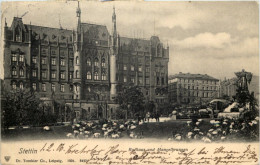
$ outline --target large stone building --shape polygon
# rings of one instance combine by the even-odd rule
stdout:
[[[147,100],[154,101],[161,103],[167,101],[167,92],[162,89],[166,89],[168,84],[168,73],[169,47],[164,46],[157,36],[153,36],[149,39],[139,39],[122,37],[118,34],[116,26],[116,13],[113,9],[112,21],[113,25],[111,35],[108,31],[106,26],[95,24],[81,22],[81,10],[79,4],[76,13],[77,25],[76,30],[67,30],[60,28],[56,28],[46,27],[23,23],[22,18],[14,17],[10,28],[5,22],[4,29],[4,79],[6,88],[15,90],[29,87],[37,92],[43,100],[49,100],[55,99],[63,100],[75,110],[77,118],[85,118],[91,114],[96,114],[96,118],[110,118],[114,110],[117,106],[114,100],[119,90],[124,86],[129,85],[137,85],[141,88]]]
[[[183,73],[179,72],[181,73],[171,76],[169,76],[168,86],[169,102],[173,104],[202,104],[214,98],[220,97],[219,96],[219,80],[210,76],[206,74],[197,74]]]

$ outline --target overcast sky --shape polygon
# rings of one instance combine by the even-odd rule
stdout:
[[[235,76],[234,72],[244,69],[251,72],[255,75],[259,75],[259,14],[257,2],[141,2],[137,3],[131,2],[80,2],[82,13],[82,22],[92,22],[106,25],[109,31],[111,31],[111,19],[113,4],[116,8],[118,33],[122,36],[138,37],[150,38],[151,35],[157,35],[166,47],[167,40],[170,48],[169,75],[175,74],[181,72],[208,74],[214,77],[223,79],[225,77],[230,78]],[[9,27],[14,16],[21,16],[28,11],[28,12],[23,18],[24,23],[52,27],[59,27],[59,17],[62,28],[75,29],[75,23],[77,2],[15,2],[9,2],[7,3],[2,3],[2,18],[6,17]]]

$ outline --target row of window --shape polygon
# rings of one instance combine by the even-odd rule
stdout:
[[[202,90],[217,90],[217,87],[216,86],[213,86],[209,87],[202,87]],[[186,89],[190,89],[194,90],[195,89],[199,90],[199,89],[198,85],[197,87],[193,86],[188,86],[184,85],[183,87]]]
[[[182,78],[178,79],[181,81],[179,82],[191,83],[195,83],[193,82],[199,83],[200,82],[204,84],[211,84],[214,85],[212,84],[216,85],[217,83],[217,81],[204,80],[200,80],[188,79],[180,79]]]
[[[16,90],[17,89],[17,85],[16,82],[12,82],[12,83],[11,85],[13,90]],[[46,84],[43,83],[41,86],[41,90],[44,92],[46,92],[47,88],[46,90]],[[60,84],[60,92],[64,92],[65,90],[65,86],[64,84]],[[51,91],[55,92],[56,91],[56,87],[55,84],[51,84]],[[37,83],[32,83],[32,88],[33,90],[37,90]],[[24,88],[24,83],[22,82],[19,83],[19,88],[22,89]],[[73,91],[73,85],[70,85],[70,91]]]
[[[12,53],[11,60],[13,62],[17,62],[17,55],[19,59],[19,62],[24,62],[24,55],[20,54],[21,55],[13,54]]]
[[[201,93],[201,96],[204,97],[209,97],[213,96],[214,93],[209,92],[208,94],[208,92],[205,92]],[[191,92],[188,92],[187,95],[188,96],[200,97],[199,92],[193,92],[195,93]],[[186,95],[186,92],[184,92],[184,95]]]

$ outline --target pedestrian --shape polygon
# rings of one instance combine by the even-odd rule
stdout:
[[[159,115],[160,117],[159,113],[156,113],[155,116],[156,122],[159,122]]]
[[[150,112],[147,112],[146,114],[146,118],[149,123],[150,113]]]

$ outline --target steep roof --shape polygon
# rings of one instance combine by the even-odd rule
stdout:
[[[143,39],[139,39],[126,37],[120,37],[120,46],[124,49],[122,50],[126,50],[134,48],[135,51],[139,51],[148,52],[149,50],[150,44],[150,40]]]
[[[101,25],[88,23],[81,23],[81,28],[83,31],[85,36],[86,34],[87,38],[102,40],[107,41],[109,37],[109,34],[106,26],[105,25]]]
[[[72,36],[72,30],[69,30],[57,28],[46,27],[33,25],[25,24],[26,28],[29,29],[31,28],[32,32],[32,36],[37,38],[40,37],[42,39],[50,39],[48,40],[52,42],[54,41],[58,41],[58,37],[59,38],[59,42],[66,42],[68,38],[69,43]]]
[[[210,80],[214,80],[218,81],[219,80],[215,78],[206,74],[196,74],[184,73],[180,73],[178,74],[177,74],[169,76],[169,80],[176,78],[180,78],[195,79]]]

